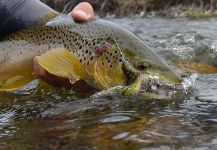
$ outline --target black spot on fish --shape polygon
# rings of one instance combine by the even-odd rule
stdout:
[[[115,51],[115,55],[117,52],[118,51]]]
[[[110,68],[112,68],[112,65],[110,65]]]
[[[110,60],[106,61],[109,63],[110,63]]]
[[[20,55],[22,55],[22,51],[20,51]]]
[[[93,60],[93,56],[91,56],[90,60],[92,61]]]
[[[85,53],[88,53],[88,50],[86,50]]]
[[[80,63],[82,63],[82,59],[80,59]]]
[[[64,45],[66,49],[70,50],[69,49],[71,48],[67,45]]]
[[[80,44],[79,49],[82,49],[82,45],[81,46]]]
[[[122,59],[119,59],[119,62],[122,62]]]

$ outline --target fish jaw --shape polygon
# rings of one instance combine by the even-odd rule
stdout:
[[[178,86],[175,84],[168,84],[160,82],[159,80],[147,74],[140,74],[138,75],[137,75],[132,83],[122,88],[121,93],[122,94],[126,96],[137,96],[141,97],[145,99],[160,99],[171,100],[176,98],[176,94],[177,95],[183,92],[183,89]]]
[[[122,67],[123,73],[124,73],[127,80],[125,87],[122,88],[121,93],[122,94],[128,96],[140,96],[146,99],[170,99],[174,98],[175,94],[173,93],[177,93],[177,91],[181,92],[184,90],[178,86],[182,84],[173,84],[160,80],[159,79],[159,75],[154,76],[154,73],[156,74],[156,72],[152,73],[143,72],[136,69],[134,67],[130,62],[126,61],[124,63],[123,61]]]
[[[123,88],[123,90],[122,94],[129,96],[131,96],[138,95],[138,94],[141,84],[140,84],[142,79],[141,76],[137,76],[133,79],[135,80],[129,85]]]

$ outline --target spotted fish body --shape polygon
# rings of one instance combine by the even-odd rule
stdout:
[[[58,76],[69,78],[72,84],[81,79],[98,88],[103,89],[118,85],[125,84],[129,79],[127,74],[130,72],[128,68],[123,71],[123,63],[128,62],[124,56],[125,50],[131,50],[137,52],[141,58],[153,62],[152,67],[165,73],[178,82],[182,79],[174,72],[152,51],[146,47],[144,47],[144,43],[142,42],[127,30],[110,22],[102,20],[97,20],[81,24],[75,23],[70,17],[63,15],[59,15],[49,20],[45,20],[32,28],[17,32],[1,39],[0,44],[0,91],[8,91],[16,89],[23,86],[34,78],[32,59],[36,56],[39,56],[39,64],[49,72]],[[149,73],[149,68],[145,68],[146,73]],[[144,50],[144,56],[141,55]],[[160,75],[159,73],[154,75]]]

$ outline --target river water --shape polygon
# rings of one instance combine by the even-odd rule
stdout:
[[[177,149],[198,149],[203,150],[217,149],[217,74],[203,74],[197,73],[197,79],[194,84],[191,94],[180,100],[169,102],[162,100],[147,100],[135,97],[125,97],[118,95],[106,95],[94,97],[89,94],[83,94],[62,89],[49,89],[36,87],[36,80],[23,89],[12,93],[5,93],[0,95],[0,149],[15,150],[27,150],[31,149],[42,150],[67,150],[71,149],[80,150],[148,150],[162,149],[164,150]],[[127,28],[136,34],[148,45],[160,55],[181,74],[184,76],[191,74],[179,69],[176,65],[179,60],[187,60],[204,63],[211,65],[217,65],[217,19],[196,20],[178,19],[163,19],[159,18],[143,19],[132,19],[124,18],[110,20]]]

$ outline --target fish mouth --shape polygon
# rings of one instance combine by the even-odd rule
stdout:
[[[125,94],[128,95],[134,95],[141,96],[148,99],[173,99],[179,97],[184,97],[182,96],[187,94],[185,93],[184,92],[184,87],[182,87],[182,84],[173,84],[162,81],[155,77],[147,74],[141,74],[136,77],[136,78],[125,90]]]

